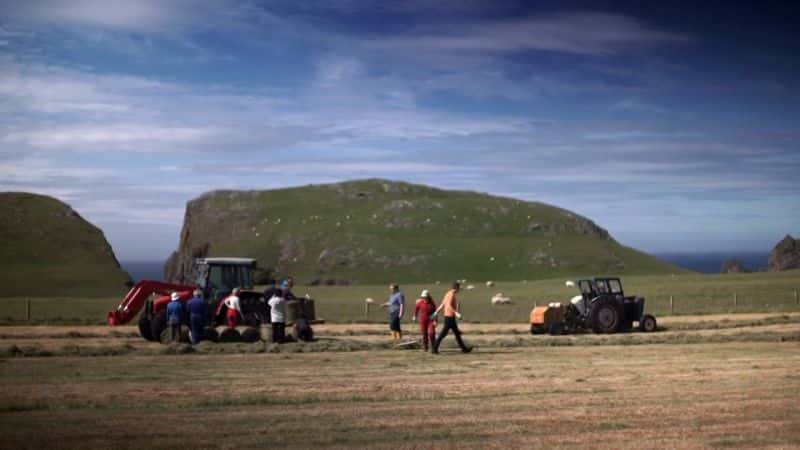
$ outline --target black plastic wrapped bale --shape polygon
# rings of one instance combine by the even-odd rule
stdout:
[[[235,329],[233,329],[223,326],[217,328],[218,336],[219,334],[218,342],[241,342],[241,337],[240,333]]]
[[[245,342],[250,343],[256,342],[260,340],[260,332],[258,328],[252,327],[237,327],[241,337],[241,341]]]

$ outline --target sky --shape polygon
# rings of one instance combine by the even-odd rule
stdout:
[[[34,191],[59,198],[104,231],[120,260],[161,260],[177,247],[186,202],[207,191],[219,189],[266,189],[368,178],[387,178],[451,189],[470,190],[553,204],[591,218],[623,244],[650,252],[769,251],[786,233],[800,235],[800,33],[796,32],[800,6],[775,2],[548,2],[416,0],[406,2],[360,1],[76,0],[72,1],[0,0],[0,191]]]

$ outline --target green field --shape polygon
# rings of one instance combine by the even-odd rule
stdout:
[[[800,271],[789,272],[718,275],[684,274],[672,276],[627,276],[622,279],[627,295],[635,294],[646,297],[648,311],[658,316],[739,312],[785,312],[800,311],[794,292],[800,290]],[[465,321],[477,323],[525,323],[534,304],[542,304],[554,301],[567,301],[577,291],[564,285],[564,278],[523,282],[497,282],[493,288],[486,287],[485,281],[467,280],[460,296]],[[389,295],[387,285],[368,285],[364,286],[297,286],[294,290],[297,295],[308,294],[316,300],[317,315],[330,323],[380,322],[385,320],[384,311],[374,304],[365,318],[365,300],[368,296],[381,304]],[[98,324],[105,323],[106,313],[118,305],[120,298],[31,298],[31,321],[35,323],[59,323]],[[26,322],[26,298],[0,298],[0,321],[7,323]],[[411,307],[416,297],[422,289],[429,289],[438,303],[446,290],[447,281],[439,283],[401,285],[407,297],[407,306]],[[513,299],[513,305],[491,306],[490,299],[495,292],[502,292]],[[673,310],[670,309],[670,297],[673,297]],[[473,291],[465,288],[470,284],[474,285]]]
[[[129,279],[128,273],[122,270],[101,230],[85,220],[67,205],[51,197],[28,193],[0,192],[0,259],[3,263],[0,279],[4,297],[29,295],[36,296],[102,297],[125,292],[125,284]]]

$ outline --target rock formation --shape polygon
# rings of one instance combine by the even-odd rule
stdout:
[[[786,235],[773,249],[768,259],[769,271],[780,271],[800,268],[800,240],[795,239],[790,235]]]

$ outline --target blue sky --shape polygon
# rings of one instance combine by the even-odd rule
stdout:
[[[0,190],[41,192],[62,199],[104,230],[120,259],[161,259],[176,247],[186,201],[212,189],[261,189],[379,177],[547,202],[583,214],[609,230],[619,242],[648,251],[767,251],[787,233],[800,234],[800,89],[800,35],[793,31],[800,8],[779,3],[659,4],[603,2],[375,1],[270,2],[174,1],[0,1]]]

